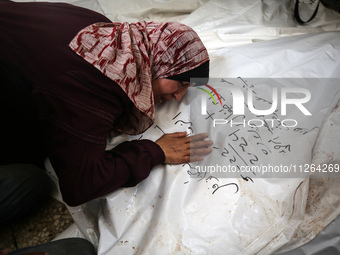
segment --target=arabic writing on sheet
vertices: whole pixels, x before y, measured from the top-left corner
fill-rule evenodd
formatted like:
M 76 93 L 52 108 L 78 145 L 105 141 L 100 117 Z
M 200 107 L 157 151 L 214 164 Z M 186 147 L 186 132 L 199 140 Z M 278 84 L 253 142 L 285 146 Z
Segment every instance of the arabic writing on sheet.
M 197 133 L 196 130 L 200 126 L 210 127 L 210 134 L 214 141 L 213 151 L 212 153 L 218 160 L 220 165 L 230 165 L 235 167 L 239 172 L 238 178 L 248 182 L 254 182 L 254 177 L 257 177 L 255 171 L 240 172 L 242 166 L 249 167 L 259 165 L 267 158 L 273 157 L 277 157 L 284 154 L 289 155 L 292 151 L 292 144 L 285 139 L 285 133 L 294 134 L 303 136 L 311 132 L 317 131 L 317 126 L 310 127 L 289 126 L 284 124 L 279 113 L 281 109 L 276 109 L 272 114 L 264 116 L 252 116 L 247 113 L 243 115 L 233 115 L 233 108 L 230 90 L 227 94 L 223 89 L 209 91 L 212 96 L 218 96 L 214 94 L 217 90 L 223 105 L 218 104 L 211 96 L 208 100 L 206 115 L 202 115 L 195 106 L 191 112 L 190 116 L 183 116 L 181 112 L 177 113 L 172 119 L 174 125 L 178 125 L 188 130 L 189 135 Z M 194 166 L 190 162 L 182 166 L 188 168 L 187 172 L 190 179 L 183 184 L 186 184 L 194 180 L 198 182 L 205 180 L 206 182 L 212 181 L 213 194 L 223 189 L 235 186 L 235 193 L 239 192 L 239 187 L 236 181 L 230 181 L 229 176 L 225 174 L 223 177 L 212 174 L 200 167 Z M 251 88 L 253 99 L 253 104 L 255 109 L 267 109 L 272 106 L 271 95 L 267 90 L 262 87 L 258 88 L 246 80 L 239 77 L 240 78 L 231 80 L 223 79 L 219 80 L 219 85 L 228 84 L 228 86 L 236 86 L 240 88 L 246 93 Z M 221 119 L 227 121 L 224 123 L 233 123 L 233 126 L 227 124 L 212 128 L 211 125 L 214 119 Z M 165 132 L 157 124 L 153 127 L 158 129 L 164 134 Z M 199 101 L 201 97 L 197 96 L 193 99 Z M 246 102 L 244 107 L 248 108 Z

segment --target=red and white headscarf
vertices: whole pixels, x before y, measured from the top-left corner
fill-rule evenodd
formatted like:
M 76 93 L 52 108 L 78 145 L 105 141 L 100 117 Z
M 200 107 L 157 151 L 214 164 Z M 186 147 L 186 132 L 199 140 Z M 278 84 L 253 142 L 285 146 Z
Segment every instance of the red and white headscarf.
M 144 21 L 136 23 L 97 23 L 89 26 L 81 30 L 71 42 L 70 47 L 78 54 L 118 84 L 125 92 L 136 107 L 132 110 L 127 119 L 121 120 L 117 127 L 118 131 L 130 134 L 137 134 L 146 130 L 154 122 L 154 100 L 152 88 L 152 81 L 158 78 L 165 78 L 186 72 L 199 66 L 209 60 L 209 57 L 206 49 L 196 33 L 189 26 L 174 22 L 165 23 L 147 22 Z

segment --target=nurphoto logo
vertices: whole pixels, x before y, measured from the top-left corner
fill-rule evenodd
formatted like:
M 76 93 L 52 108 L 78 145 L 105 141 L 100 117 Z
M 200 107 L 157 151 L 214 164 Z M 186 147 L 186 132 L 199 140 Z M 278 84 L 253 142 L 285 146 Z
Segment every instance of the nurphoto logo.
M 227 90 L 232 94 L 232 115 L 244 115 L 246 106 L 252 114 L 259 116 L 267 116 L 274 113 L 280 109 L 281 116 L 287 116 L 287 105 L 292 105 L 296 107 L 294 111 L 297 109 L 306 116 L 310 116 L 312 115 L 304 105 L 306 103 L 311 99 L 311 94 L 309 90 L 305 88 L 293 87 L 283 87 L 279 88 L 275 87 L 271 88 L 272 91 L 269 109 L 256 109 L 254 105 L 254 96 L 256 93 L 252 88 L 248 88 L 246 94 L 246 98 L 241 88 L 233 86 L 223 86 L 223 93 Z M 219 104 L 223 107 L 221 96 L 217 90 L 210 85 L 204 84 L 205 85 L 195 86 L 206 93 L 201 95 L 201 115 L 208 115 L 207 106 L 207 102 L 210 98 L 215 105 Z M 261 127 L 265 125 L 264 119 L 251 119 L 247 121 L 244 119 L 240 122 L 236 122 L 232 120 L 224 119 L 213 119 L 213 126 L 227 124 L 233 125 L 234 124 L 246 126 L 246 124 Z M 294 119 L 284 119 L 280 121 L 281 125 L 288 127 L 295 127 L 299 123 Z M 296 98 L 289 98 L 289 94 L 297 94 L 302 95 L 302 97 Z M 274 126 L 275 119 L 265 119 L 266 123 L 271 123 L 271 126 Z M 211 98 L 206 97 L 207 93 Z M 215 100 L 215 96 L 219 101 Z
M 302 88 L 293 87 L 291 88 L 280 88 L 281 93 L 281 115 L 287 115 L 287 105 L 290 104 L 294 105 L 305 115 L 312 115 L 306 108 L 303 104 L 307 102 L 311 99 L 311 94 L 309 90 Z M 277 109 L 278 103 L 278 88 L 272 88 L 272 104 L 270 109 L 262 110 L 255 109 L 253 102 L 253 90 L 249 88 L 247 95 L 247 102 L 248 108 L 253 114 L 258 115 L 268 115 L 273 113 Z M 233 102 L 233 115 L 243 115 L 245 106 L 245 98 L 242 90 L 239 88 L 228 86 L 223 87 L 229 89 L 232 94 Z M 206 114 L 207 108 L 206 97 L 202 96 L 202 106 L 201 111 L 204 116 Z M 297 98 L 293 99 L 287 98 L 287 93 L 299 93 L 305 96 L 302 98 Z M 221 99 L 218 93 L 211 85 L 205 84 L 204 86 L 210 88 L 215 94 L 219 100 L 222 107 Z M 213 100 L 215 104 L 217 104 L 215 99 L 213 95 L 207 90 L 200 87 L 196 87 L 202 90 L 209 94 Z

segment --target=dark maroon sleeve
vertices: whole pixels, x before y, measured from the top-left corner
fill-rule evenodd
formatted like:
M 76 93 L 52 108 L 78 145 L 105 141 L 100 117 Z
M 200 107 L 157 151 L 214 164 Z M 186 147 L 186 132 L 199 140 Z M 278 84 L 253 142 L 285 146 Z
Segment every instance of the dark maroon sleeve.
M 134 186 L 149 176 L 150 172 L 152 168 L 164 162 L 165 158 L 163 151 L 157 144 L 149 140 L 139 140 L 137 141 L 125 142 L 117 146 L 113 149 L 109 151 L 105 151 L 104 155 L 95 162 L 89 162 L 87 161 L 76 169 L 72 169 L 72 175 L 78 173 L 84 181 L 73 183 L 67 186 L 62 185 L 65 180 L 60 180 L 63 189 L 62 191 L 65 202 L 71 206 L 78 205 L 98 197 L 103 196 L 123 186 Z M 68 179 L 67 173 L 66 175 L 63 179 Z
M 75 206 L 105 195 L 116 190 L 121 187 L 133 186 L 147 178 L 153 167 L 164 162 L 165 158 L 163 151 L 155 142 L 148 140 L 138 140 L 123 142 L 111 150 L 105 151 L 105 145 L 90 142 L 59 130 L 59 135 L 64 138 L 59 141 L 56 135 L 53 139 L 55 143 L 50 153 L 50 160 L 58 176 L 61 191 L 64 201 L 71 206 Z

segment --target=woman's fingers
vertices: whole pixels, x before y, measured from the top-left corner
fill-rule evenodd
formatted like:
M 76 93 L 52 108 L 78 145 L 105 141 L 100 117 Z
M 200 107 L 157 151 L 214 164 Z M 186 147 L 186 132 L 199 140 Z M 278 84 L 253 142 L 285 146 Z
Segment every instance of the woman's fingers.
M 197 134 L 189 137 L 187 137 L 191 139 L 189 140 L 192 142 L 200 141 L 208 138 L 209 136 L 209 134 L 207 133 L 199 133 L 201 134 Z
M 190 155 L 193 156 L 201 156 L 210 154 L 212 151 L 212 149 L 210 148 L 201 148 L 197 149 L 191 149 L 190 151 Z
M 199 134 L 189 137 L 186 136 L 186 132 L 175 132 L 177 133 L 165 134 L 155 142 L 162 148 L 166 158 L 165 163 L 177 164 L 203 160 L 205 158 L 202 156 L 209 154 L 213 150 L 209 147 L 214 143 L 210 140 L 205 140 L 209 135 L 205 133 Z
M 213 142 L 210 140 L 201 140 L 199 141 L 190 141 L 190 148 L 193 149 L 200 148 L 209 147 L 213 145 Z

